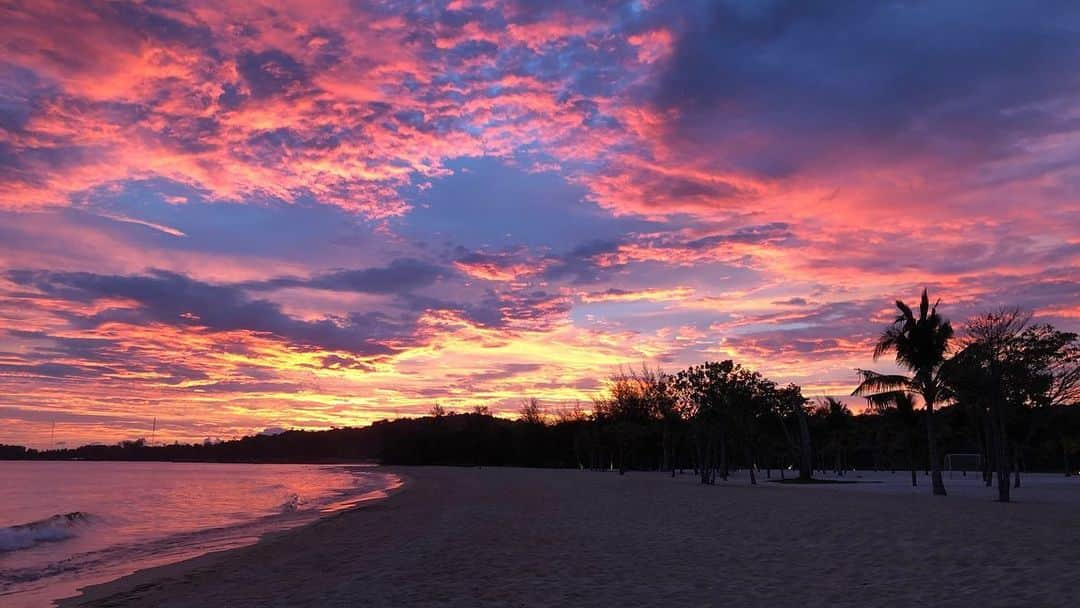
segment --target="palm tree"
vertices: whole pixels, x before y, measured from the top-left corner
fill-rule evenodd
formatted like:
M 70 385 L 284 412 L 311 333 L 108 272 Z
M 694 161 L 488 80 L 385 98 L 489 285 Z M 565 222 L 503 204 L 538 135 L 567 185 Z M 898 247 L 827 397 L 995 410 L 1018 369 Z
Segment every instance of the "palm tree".
M 952 324 L 937 313 L 937 307 L 940 301 L 931 308 L 926 289 L 922 292 L 918 318 L 909 306 L 898 299 L 895 304 L 900 313 L 893 322 L 882 334 L 875 346 L 873 356 L 876 360 L 886 353 L 894 352 L 896 363 L 912 372 L 912 376 L 884 374 L 859 370 L 863 380 L 853 394 L 865 395 L 897 391 L 921 395 L 925 406 L 929 457 L 932 479 L 932 491 L 934 495 L 946 495 L 937 453 L 937 440 L 934 419 L 934 407 L 944 393 L 940 373 L 953 333 Z

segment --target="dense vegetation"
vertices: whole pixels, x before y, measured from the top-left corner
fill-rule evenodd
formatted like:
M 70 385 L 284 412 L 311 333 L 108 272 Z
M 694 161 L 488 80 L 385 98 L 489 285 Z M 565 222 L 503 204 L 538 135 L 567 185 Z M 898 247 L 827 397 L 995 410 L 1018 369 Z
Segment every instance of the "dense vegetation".
M 289 431 L 275 435 L 260 435 L 216 443 L 149 446 L 139 441 L 56 450 L 39 451 L 16 446 L 0 446 L 0 459 L 152 460 L 234 462 L 306 462 L 373 461 L 393 464 L 502 465 L 566 467 L 618 468 L 618 428 L 610 421 L 602 423 L 587 415 L 576 419 L 557 414 L 543 425 L 470 412 L 379 422 L 368 427 L 313 431 Z M 818 470 L 852 469 L 907 470 L 909 450 L 901 431 L 904 422 L 890 412 L 854 414 L 834 400 L 808 406 L 808 428 L 814 451 L 813 467 Z M 1073 466 L 1080 466 L 1080 408 L 1059 406 L 1040 413 L 1046 420 L 1025 445 L 1021 460 L 1024 470 L 1062 471 L 1066 452 Z M 969 412 L 954 404 L 936 411 L 942 453 L 977 453 L 979 445 Z M 623 446 L 626 468 L 660 470 L 663 466 L 665 432 L 661 422 L 655 420 L 639 429 L 632 446 Z M 758 467 L 778 478 L 780 467 L 799 469 L 779 420 L 762 430 L 756 450 Z M 692 429 L 682 423 L 668 432 L 670 466 L 693 471 L 697 456 L 686 434 Z M 925 438 L 920 435 L 914 442 L 915 465 L 921 477 L 926 468 Z M 746 466 L 739 443 L 728 445 L 730 469 Z M 797 433 L 797 422 L 787 419 L 788 433 Z M 915 410 L 916 425 L 924 412 Z
M 898 319 L 885 329 L 874 352 L 875 358 L 894 353 L 897 364 L 911 374 L 889 374 L 860 369 L 854 394 L 865 397 L 869 408 L 857 415 L 834 397 L 810 402 L 796 385 L 781 386 L 734 361 L 706 362 L 672 374 L 646 368 L 616 374 L 588 412 L 578 408 L 547 412 L 536 399 L 524 399 L 517 419 L 494 417 L 483 406 L 467 413 L 448 412 L 436 404 L 428 416 L 379 422 L 367 427 L 260 435 L 220 443 L 150 446 L 141 441 L 44 451 L 0 445 L 0 459 L 157 460 L 243 462 L 279 462 L 376 461 L 388 464 L 506 465 L 632 470 L 693 471 L 706 485 L 738 468 L 748 470 L 751 484 L 765 477 L 811 479 L 814 470 L 830 470 L 842 475 L 853 468 L 910 471 L 911 483 L 918 484 L 920 470 L 930 474 L 933 492 L 945 493 L 941 468 L 944 454 L 980 454 L 982 478 L 990 485 L 997 478 L 1001 500 L 1008 500 L 1008 487 L 1020 485 L 1020 471 L 1071 471 L 1080 461 L 1080 346 L 1077 335 L 1031 323 L 1016 309 L 988 313 L 966 322 L 960 339 L 924 293 L 917 312 L 898 301 Z

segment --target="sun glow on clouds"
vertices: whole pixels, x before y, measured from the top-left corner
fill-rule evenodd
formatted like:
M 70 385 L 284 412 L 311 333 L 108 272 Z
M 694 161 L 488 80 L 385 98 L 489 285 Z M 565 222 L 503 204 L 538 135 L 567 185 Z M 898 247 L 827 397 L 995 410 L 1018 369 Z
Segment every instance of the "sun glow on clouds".
M 890 2 L 853 7 L 699 2 L 464 0 L 425 2 L 184 2 L 170 3 L 15 2 L 0 9 L 0 305 L 0 441 L 45 446 L 55 421 L 58 440 L 74 443 L 140 437 L 156 416 L 160 438 L 188 440 L 246 434 L 268 426 L 319 428 L 424 412 L 435 402 L 461 410 L 479 404 L 512 413 L 521 397 L 535 396 L 555 406 L 588 401 L 611 371 L 645 362 L 671 369 L 708 358 L 733 357 L 813 395 L 847 394 L 895 297 L 910 298 L 927 285 L 953 320 L 1003 304 L 1022 305 L 1068 330 L 1080 328 L 1080 207 L 1076 118 L 1079 12 L 1072 8 L 975 2 L 933 8 Z

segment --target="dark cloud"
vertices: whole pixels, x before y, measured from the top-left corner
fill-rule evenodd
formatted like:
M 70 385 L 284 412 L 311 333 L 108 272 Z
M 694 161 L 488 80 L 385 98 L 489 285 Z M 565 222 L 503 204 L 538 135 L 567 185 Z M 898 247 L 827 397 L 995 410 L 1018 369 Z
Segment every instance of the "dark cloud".
M 6 142 L 0 142 L 0 180 L 36 185 L 47 184 L 48 177 L 43 170 L 60 171 L 81 165 L 103 152 L 101 147 L 78 145 L 60 145 L 51 147 L 17 148 Z
M 454 261 L 463 264 L 473 266 L 488 266 L 499 269 L 509 269 L 528 260 L 527 251 L 521 247 L 511 249 L 496 253 L 476 251 L 471 252 L 464 248 L 460 247 L 456 250 L 459 256 Z
M 355 270 L 338 270 L 306 278 L 294 277 L 280 277 L 264 281 L 243 283 L 239 286 L 253 290 L 265 290 L 287 288 L 304 288 L 334 291 L 376 294 L 390 294 L 404 292 L 428 286 L 447 274 L 447 269 L 415 259 L 397 259 L 386 266 Z
M 188 153 L 198 153 L 212 150 L 217 147 L 216 142 L 221 126 L 218 120 L 210 117 L 178 117 L 170 120 L 155 134 L 164 145 L 170 146 Z
M 169 9 L 176 14 L 185 14 L 186 19 L 176 19 L 168 16 L 165 12 L 158 10 L 157 3 L 139 3 L 121 2 L 98 6 L 102 19 L 115 20 L 116 23 L 141 34 L 141 36 L 167 42 L 176 42 L 199 48 L 205 52 L 215 55 L 213 34 L 206 25 L 195 23 L 190 10 L 178 3 L 168 1 Z
M 962 320 L 993 309 L 998 306 L 1017 306 L 1025 310 L 1041 311 L 1039 319 L 1055 323 L 1069 329 L 1076 327 L 1075 318 L 1070 318 L 1069 307 L 1080 301 L 1080 278 L 1075 267 L 1059 266 L 1028 275 L 1014 275 L 987 273 L 961 278 L 960 283 L 965 289 L 973 289 L 984 294 L 977 301 L 945 302 L 947 313 L 955 320 Z
M 728 233 L 713 235 L 687 242 L 684 247 L 690 250 L 708 250 L 724 244 L 769 244 L 777 246 L 792 242 L 795 236 L 787 223 L 779 222 L 774 222 L 769 224 L 743 227 Z
M 460 64 L 480 58 L 490 58 L 496 55 L 499 49 L 495 43 L 487 41 L 470 40 L 457 45 L 450 51 L 448 58 L 449 62 L 453 65 Z
M 59 363 L 41 363 L 28 365 L 14 364 L 0 364 L 0 374 L 6 373 L 51 378 L 62 378 L 91 377 L 100 375 L 100 370 L 92 367 Z
M 238 393 L 242 394 L 265 393 L 272 393 L 295 394 L 300 392 L 305 388 L 301 385 L 293 382 L 281 381 L 277 382 L 271 381 L 259 381 L 231 380 L 202 384 L 190 389 L 197 392 L 210 393 Z
M 74 273 L 17 270 L 7 272 L 8 279 L 21 286 L 34 288 L 47 295 L 77 302 L 87 303 L 107 298 L 121 298 L 133 301 L 140 306 L 136 309 L 107 309 L 89 316 L 74 316 L 71 321 L 91 328 L 108 322 L 141 323 L 154 322 L 177 326 L 201 326 L 213 331 L 245 330 L 270 335 L 297 346 L 340 350 L 360 355 L 388 354 L 392 350 L 373 340 L 376 330 L 373 317 L 328 318 L 312 321 L 298 319 L 285 314 L 277 304 L 267 300 L 249 298 L 243 288 L 233 285 L 216 285 L 197 281 L 176 273 L 158 270 L 146 275 L 105 275 L 81 272 Z
M 509 363 L 487 371 L 471 372 L 462 378 L 463 382 L 469 386 L 478 385 L 488 382 L 507 379 L 520 375 L 538 371 L 543 368 L 543 364 L 531 363 Z
M 675 176 L 662 176 L 642 184 L 642 196 L 649 198 L 664 196 L 680 199 L 704 198 L 713 199 L 729 199 L 737 196 L 741 193 L 738 188 L 730 184 L 722 182 L 707 182 Z
M 623 240 L 595 240 L 581 244 L 564 254 L 547 258 L 548 264 L 543 274 L 544 278 L 550 280 L 565 280 L 577 285 L 596 283 L 604 279 L 609 273 L 614 271 L 618 267 L 601 264 L 599 260 L 604 255 L 617 253 Z
M 375 369 L 371 364 L 357 358 L 337 355 L 329 355 L 322 358 L 320 362 L 323 368 L 328 369 L 357 369 L 367 371 L 371 371 Z
M 678 3 L 684 28 L 655 95 L 655 104 L 663 110 L 678 110 L 679 119 L 671 125 L 674 137 L 718 150 L 732 149 L 725 161 L 764 177 L 779 177 L 796 172 L 819 157 L 850 154 L 855 144 L 862 153 L 934 154 L 949 160 L 987 160 L 1006 154 L 1026 138 L 1076 128 L 1076 118 L 1060 110 L 1060 102 L 1080 93 L 1080 72 L 1073 68 L 1080 60 L 1080 4 L 1065 2 L 1038 2 L 1034 5 L 1001 1 L 974 0 L 948 3 L 830 1 L 710 2 L 694 17 L 695 10 Z
M 263 98 L 293 91 L 308 86 L 308 77 L 304 66 L 291 56 L 279 50 L 274 49 L 256 53 L 245 53 L 238 56 L 237 67 L 255 98 Z
M 308 48 L 318 49 L 311 61 L 316 68 L 325 69 L 338 64 L 347 59 L 349 55 L 349 50 L 345 39 L 341 32 L 322 26 L 314 26 L 301 39 Z
M 541 290 L 514 290 L 502 292 L 488 290 L 478 302 L 456 302 L 438 298 L 413 294 L 404 294 L 398 297 L 399 304 L 406 309 L 417 313 L 427 310 L 444 310 L 455 311 L 463 316 L 466 320 L 479 326 L 496 329 L 525 325 L 532 329 L 540 329 L 547 326 L 555 319 L 570 311 L 571 303 L 569 298 Z
M 488 327 L 500 327 L 504 325 L 503 318 L 497 298 L 489 297 L 479 304 L 454 302 L 441 298 L 411 294 L 402 294 L 397 297 L 397 302 L 406 310 L 418 314 L 426 310 L 448 310 L 460 312 L 467 320 L 478 325 Z
M 10 65 L 0 69 L 0 88 L 6 93 L 0 97 L 0 129 L 14 133 L 22 132 L 30 119 L 36 106 L 40 102 L 42 97 L 46 97 L 53 93 L 50 89 L 34 71 L 22 67 Z M 7 158 L 0 156 L 6 162 Z
M 11 420 L 17 420 L 40 423 L 102 424 L 114 428 L 124 428 L 139 431 L 150 431 L 150 426 L 142 420 L 129 415 L 116 415 L 98 412 L 87 412 L 67 411 L 55 408 L 47 409 L 28 408 L 0 405 L 0 418 Z
M 58 380 L 69 378 L 101 378 L 123 374 L 132 375 L 153 376 L 158 384 L 177 385 L 186 382 L 208 380 L 208 374 L 193 365 L 134 356 L 142 349 L 117 339 L 97 338 L 80 338 L 52 335 L 43 331 L 8 330 L 7 334 L 21 341 L 23 347 L 19 352 L 1 353 L 10 363 L 0 365 L 0 373 Z M 75 326 L 80 327 L 96 324 L 85 319 L 75 319 Z

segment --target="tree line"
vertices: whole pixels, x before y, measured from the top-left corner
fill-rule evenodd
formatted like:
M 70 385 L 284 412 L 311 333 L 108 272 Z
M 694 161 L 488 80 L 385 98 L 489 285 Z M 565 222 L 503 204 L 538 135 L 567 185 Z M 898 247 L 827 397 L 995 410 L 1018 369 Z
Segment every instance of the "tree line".
M 816 471 L 843 475 L 855 468 L 909 472 L 914 486 L 923 472 L 935 494 L 944 494 L 943 454 L 978 453 L 980 466 L 969 472 L 991 485 L 996 479 L 1000 500 L 1009 500 L 1009 488 L 1021 485 L 1021 471 L 1056 470 L 1071 474 L 1080 457 L 1080 347 L 1077 335 L 1030 321 L 1030 317 L 1014 309 L 985 313 L 965 322 L 958 336 L 924 291 L 917 311 L 897 300 L 897 318 L 884 329 L 872 352 L 875 359 L 891 355 L 904 374 L 856 369 L 854 396 L 864 397 L 867 407 L 858 415 L 837 398 L 808 399 L 798 385 L 778 383 L 735 361 L 709 361 L 672 373 L 646 367 L 616 372 L 590 406 L 547 410 L 536 398 L 524 398 L 516 419 L 493 416 L 484 405 L 467 412 L 452 412 L 436 404 L 426 416 L 377 422 L 367 427 L 259 435 L 233 441 L 148 446 L 142 440 L 39 452 L 16 446 L 0 446 L 0 458 L 252 462 L 327 462 L 368 460 L 386 464 L 569 467 L 619 471 L 654 470 L 668 473 L 691 472 L 705 485 L 727 478 L 736 470 L 745 471 L 751 485 L 764 478 L 812 483 Z
M 1038 433 L 1054 433 L 1061 447 L 1062 463 L 1067 475 L 1071 472 L 1070 457 L 1076 443 L 1064 417 L 1080 400 L 1080 343 L 1075 333 L 1060 331 L 1048 324 L 1031 324 L 1031 316 L 1014 307 L 986 312 L 967 321 L 958 340 L 950 322 L 937 312 L 940 301 L 931 307 L 928 292 L 923 289 L 917 313 L 900 299 L 894 302 L 899 313 L 878 339 L 873 354 L 875 359 L 893 353 L 897 365 L 909 373 L 893 374 L 857 369 L 861 382 L 852 394 L 864 396 L 879 414 L 900 419 L 908 442 L 918 426 L 913 416 L 915 398 L 922 401 L 933 495 L 945 495 L 935 405 L 951 402 L 966 415 L 981 463 L 984 482 L 989 487 L 996 477 L 999 501 L 1010 501 L 1010 485 L 1020 487 L 1024 462 Z

